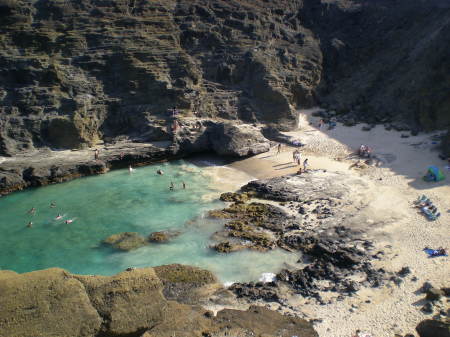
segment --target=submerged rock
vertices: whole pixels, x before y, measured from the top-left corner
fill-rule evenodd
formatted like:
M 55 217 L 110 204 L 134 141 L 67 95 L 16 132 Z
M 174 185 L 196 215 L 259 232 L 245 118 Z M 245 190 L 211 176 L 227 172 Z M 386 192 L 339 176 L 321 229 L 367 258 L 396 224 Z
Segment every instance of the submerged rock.
M 110 236 L 103 241 L 103 243 L 110 245 L 115 248 L 124 251 L 128 251 L 136 249 L 144 246 L 148 244 L 148 241 L 137 233 L 133 232 L 122 232 L 124 233 L 115 234 Z
M 155 232 L 151 233 L 148 237 L 148 240 L 151 242 L 164 243 L 168 242 L 172 239 L 181 234 L 177 231 L 157 231 L 159 232 Z

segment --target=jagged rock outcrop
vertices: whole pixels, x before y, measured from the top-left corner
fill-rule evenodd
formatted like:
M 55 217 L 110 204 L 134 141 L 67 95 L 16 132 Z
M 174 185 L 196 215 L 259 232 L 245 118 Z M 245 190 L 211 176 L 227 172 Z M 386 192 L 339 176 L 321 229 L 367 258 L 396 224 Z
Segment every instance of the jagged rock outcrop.
M 88 149 L 76 151 L 52 151 L 45 149 L 29 154 L 23 153 L 12 158 L 0 158 L 0 195 L 5 194 L 31 186 L 41 186 L 70 180 L 78 177 L 104 173 L 113 168 L 121 168 L 131 165 L 143 165 L 170 159 L 180 158 L 194 153 L 211 152 L 231 157 L 243 157 L 269 151 L 270 143 L 262 134 L 260 128 L 250 125 L 203 119 L 182 118 L 178 120 L 179 130 L 174 134 L 167 134 L 171 140 L 151 143 L 139 142 L 131 142 L 124 140 L 111 141 L 103 146 L 97 148 L 99 152 L 97 160 L 94 151 Z M 158 126 L 153 126 L 152 135 L 164 135 L 166 127 Z
M 300 337 L 318 337 L 311 324 L 299 318 L 288 317 L 264 308 L 252 307 L 248 311 L 226 310 L 220 311 L 216 318 L 210 312 L 195 305 L 188 305 L 166 299 L 163 292 L 168 283 L 174 285 L 181 284 L 197 293 L 197 301 L 202 296 L 209 297 L 219 286 L 216 279 L 210 272 L 197 268 L 178 265 L 172 265 L 155 268 L 131 269 L 113 276 L 85 276 L 73 275 L 61 269 L 56 268 L 21 274 L 9 271 L 0 271 L 0 337 L 33 337 L 37 336 L 80 337 L 137 336 L 158 337 L 179 335 L 201 337 L 206 336 L 217 337 L 222 336 L 225 331 L 241 335 L 276 337 L 280 336 L 287 337 L 296 334 Z M 210 288 L 215 284 L 217 288 Z
M 197 0 L 185 2 L 172 0 L 143 1 L 57 0 L 46 1 L 0 0 L 0 155 L 12 155 L 44 146 L 55 148 L 76 148 L 89 146 L 103 140 L 124 136 L 140 140 L 168 140 L 168 133 L 158 127 L 168 125 L 168 110 L 176 106 L 180 116 L 208 117 L 272 124 L 284 130 L 297 125 L 296 107 L 308 107 L 317 104 L 373 122 L 384 122 L 398 118 L 427 129 L 449 125 L 449 67 L 450 6 L 446 0 L 417 1 L 325 0 L 284 0 L 276 1 L 252 0 L 233 2 L 222 0 Z

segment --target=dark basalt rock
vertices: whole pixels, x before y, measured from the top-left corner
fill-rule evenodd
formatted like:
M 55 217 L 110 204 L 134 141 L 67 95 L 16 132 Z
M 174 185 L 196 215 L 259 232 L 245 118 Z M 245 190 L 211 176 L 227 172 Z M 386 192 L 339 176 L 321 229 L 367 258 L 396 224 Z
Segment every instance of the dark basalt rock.
M 416 330 L 420 337 L 450 337 L 450 324 L 448 323 L 443 322 L 435 320 L 425 320 L 421 322 L 420 322 L 416 328 Z

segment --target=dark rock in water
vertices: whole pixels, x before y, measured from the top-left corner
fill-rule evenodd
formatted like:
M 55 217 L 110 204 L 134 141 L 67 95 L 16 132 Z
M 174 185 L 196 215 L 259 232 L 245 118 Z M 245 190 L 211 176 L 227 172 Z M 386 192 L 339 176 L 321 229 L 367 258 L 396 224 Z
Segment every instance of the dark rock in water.
M 420 322 L 416 328 L 416 330 L 420 337 L 450 337 L 450 323 L 447 323 L 435 320 L 425 320 L 421 322 Z
M 444 294 L 445 293 L 441 290 L 437 288 L 432 287 L 426 291 L 426 299 L 430 301 L 436 301 L 440 299 Z
M 110 236 L 103 241 L 103 243 L 108 244 L 117 249 L 124 251 L 128 251 L 136 249 L 144 246 L 148 244 L 148 241 L 137 233 L 133 232 L 125 232 L 123 233 L 115 234 Z
M 212 246 L 213 249 L 220 253 L 228 253 L 237 251 L 242 250 L 248 248 L 247 246 L 237 243 L 232 243 L 229 241 L 224 241 L 226 242 L 221 242 L 217 244 Z
M 176 231 L 157 231 L 159 232 L 154 232 L 149 235 L 148 237 L 148 241 L 152 242 L 163 243 L 169 242 L 170 240 L 179 235 L 180 235 L 180 232 Z

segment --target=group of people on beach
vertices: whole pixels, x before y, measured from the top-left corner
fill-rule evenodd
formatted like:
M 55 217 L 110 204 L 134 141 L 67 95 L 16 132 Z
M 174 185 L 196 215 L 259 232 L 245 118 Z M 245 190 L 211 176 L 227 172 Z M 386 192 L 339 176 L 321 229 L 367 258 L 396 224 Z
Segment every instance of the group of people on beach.
M 301 164 L 301 152 L 297 149 L 293 151 L 293 162 L 300 166 Z M 303 172 L 306 172 L 309 165 L 308 160 L 308 158 L 305 158 L 303 162 Z M 297 174 L 301 174 L 302 172 L 302 168 L 300 167 L 297 173 Z
M 37 209 L 34 207 L 31 208 L 31 209 L 26 212 L 32 216 L 34 216 L 36 213 Z M 55 221 L 60 220 L 65 217 L 59 213 L 58 214 L 54 219 Z M 65 224 L 69 224 L 75 221 L 75 219 L 68 219 L 64 221 Z M 33 226 L 33 222 L 31 221 L 29 221 L 26 227 L 28 228 L 32 228 Z M 50 204 L 50 208 L 54 208 L 56 207 L 56 203 L 55 202 L 51 202 Z

